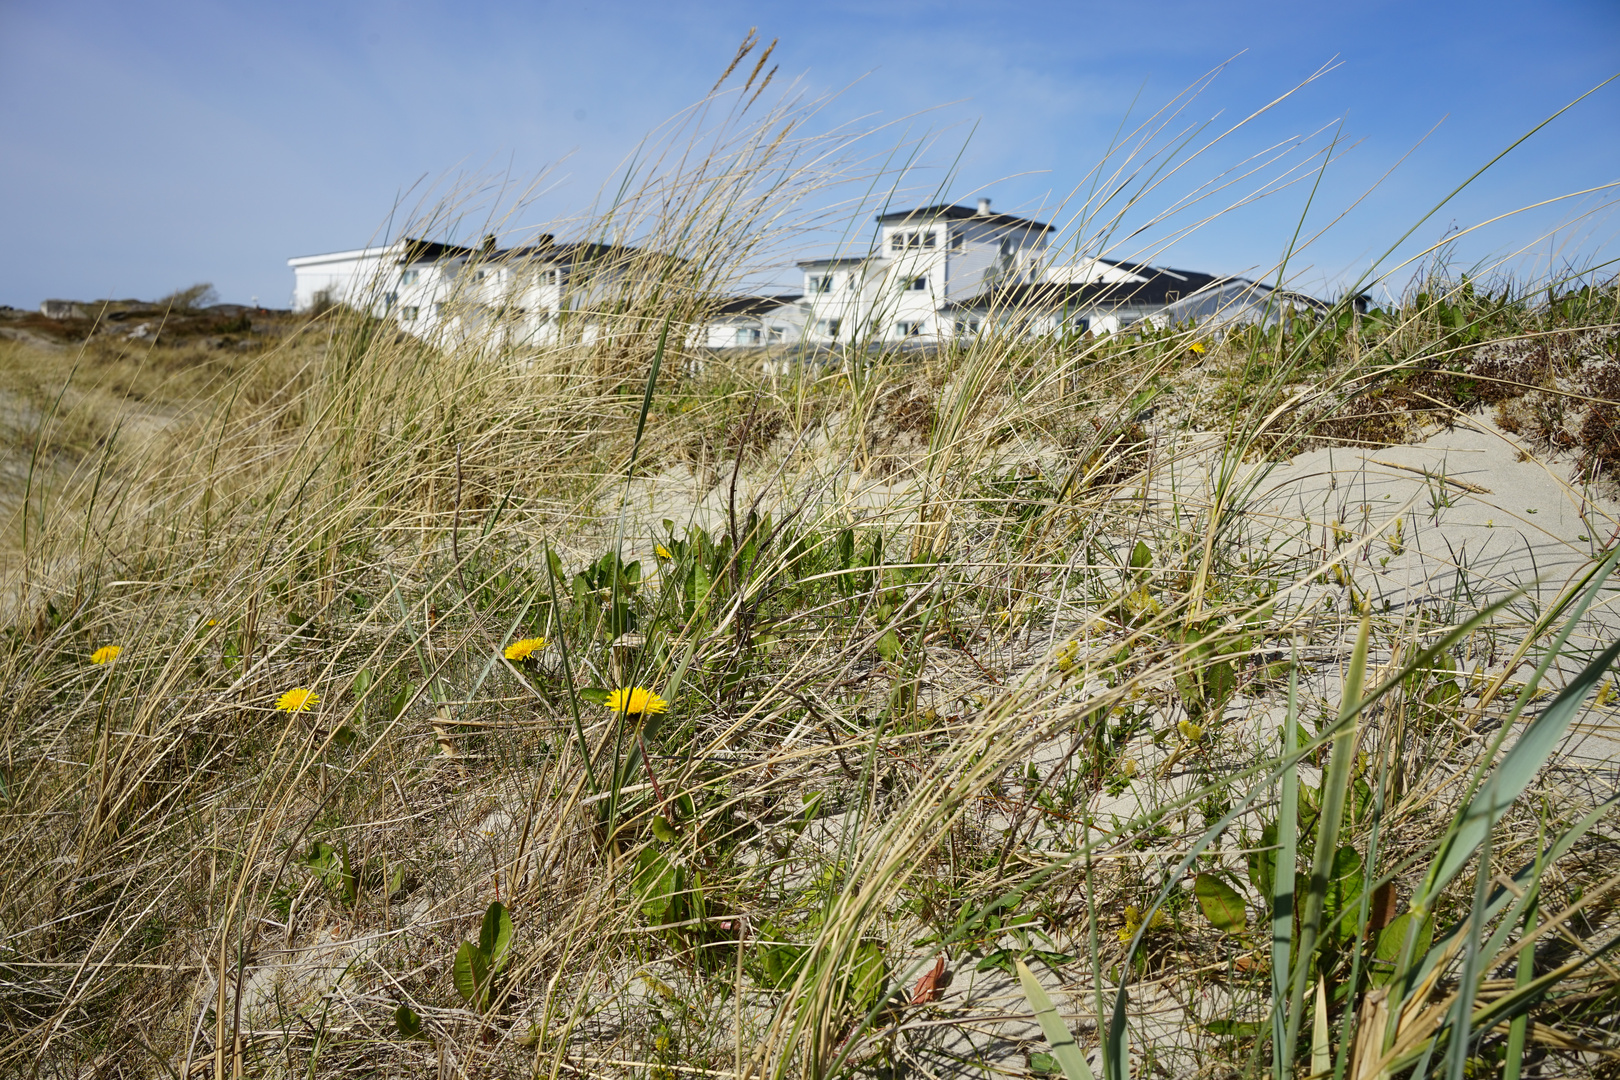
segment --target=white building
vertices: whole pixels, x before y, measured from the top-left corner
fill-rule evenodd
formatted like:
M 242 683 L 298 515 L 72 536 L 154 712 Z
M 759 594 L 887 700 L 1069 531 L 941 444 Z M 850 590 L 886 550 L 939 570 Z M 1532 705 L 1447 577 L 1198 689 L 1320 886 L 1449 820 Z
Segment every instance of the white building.
M 873 248 L 864 256 L 801 260 L 803 295 L 724 297 L 693 313 L 683 337 L 693 347 L 724 348 L 800 345 L 816 348 L 886 344 L 930 346 L 988 331 L 1024 334 L 1113 333 L 1145 319 L 1147 325 L 1208 321 L 1222 326 L 1278 317 L 1267 312 L 1323 306 L 1321 302 L 1242 279 L 1101 258 L 1048 265 L 1050 224 L 992 211 L 988 198 L 974 208 L 945 204 L 879 214 Z M 549 234 L 521 247 L 498 249 L 492 235 L 476 248 L 406 238 L 389 245 L 289 259 L 295 274 L 294 309 L 306 310 L 326 299 L 395 319 L 401 328 L 427 340 L 521 345 L 596 338 L 608 328 L 614 311 L 634 310 L 637 285 L 665 280 L 674 257 L 621 246 L 582 243 L 556 244 Z
M 542 343 L 573 333 L 588 339 L 601 331 L 600 315 L 616 294 L 633 287 L 639 276 L 671 258 L 629 247 L 586 243 L 558 244 L 547 234 L 527 245 L 501 250 L 490 236 L 477 248 L 406 238 L 390 245 L 288 259 L 295 275 L 293 309 L 302 311 L 326 303 L 341 302 L 381 317 L 393 317 L 405 331 L 431 341 L 460 341 L 477 338 L 516 343 Z
M 999 284 L 1036 280 L 1051 225 L 991 211 L 989 199 L 980 199 L 977 209 L 946 204 L 880 214 L 874 251 L 864 257 L 803 260 L 797 263 L 804 276 L 804 296 L 801 302 L 804 341 L 817 344 L 887 342 L 933 344 L 973 328 L 957 325 L 950 303 Z

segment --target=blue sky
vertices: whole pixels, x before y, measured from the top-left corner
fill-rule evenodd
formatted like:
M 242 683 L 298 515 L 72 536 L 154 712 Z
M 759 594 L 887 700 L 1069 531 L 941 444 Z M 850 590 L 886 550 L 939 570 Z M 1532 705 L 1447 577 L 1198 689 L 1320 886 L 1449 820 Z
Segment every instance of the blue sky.
M 685 3 L 154 3 L 0 0 L 0 203 L 11 257 L 0 263 L 0 303 L 30 308 L 46 297 L 156 296 L 207 279 L 229 300 L 285 305 L 293 284 L 287 257 L 359 246 L 379 234 L 402 191 L 468 176 L 521 181 L 550 168 L 545 191 L 522 214 L 529 225 L 582 213 L 644 134 L 706 93 L 751 25 L 776 46 L 777 85 L 812 97 L 837 93 L 817 122 L 889 126 L 867 144 L 922 139 L 925 149 L 904 190 L 963 199 L 989 194 L 1000 211 L 1049 214 L 1095 165 L 1126 113 L 1143 116 L 1228 59 L 1232 61 L 1182 116 L 1223 126 L 1261 107 L 1331 61 L 1339 65 L 1193 163 L 1158 194 L 1162 203 L 1256 150 L 1336 126 L 1346 153 L 1327 170 L 1306 225 L 1309 233 L 1375 189 L 1294 263 L 1300 285 L 1329 293 L 1355 277 L 1456 184 L 1549 115 L 1620 70 L 1620 3 L 1603 2 L 1497 3 L 1023 3 Z M 1415 233 L 1404 254 L 1493 216 L 1566 193 L 1620 181 L 1620 81 L 1598 91 L 1508 157 Z M 1465 266 L 1525 250 L 1520 273 L 1613 258 L 1612 190 L 1515 217 L 1459 240 L 1453 257 Z M 1234 274 L 1274 265 L 1299 220 L 1309 188 L 1299 184 L 1205 226 L 1157 257 L 1164 264 Z

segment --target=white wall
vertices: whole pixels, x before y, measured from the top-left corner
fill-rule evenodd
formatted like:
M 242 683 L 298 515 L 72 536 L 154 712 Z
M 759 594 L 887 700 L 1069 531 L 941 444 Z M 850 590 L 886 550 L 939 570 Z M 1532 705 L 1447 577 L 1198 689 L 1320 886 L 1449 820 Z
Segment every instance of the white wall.
M 308 310 L 318 292 L 326 291 L 335 299 L 365 307 L 374 294 L 386 292 L 397 278 L 395 263 L 400 256 L 399 244 L 293 258 L 287 264 L 294 270 L 295 278 L 292 306 L 294 310 Z

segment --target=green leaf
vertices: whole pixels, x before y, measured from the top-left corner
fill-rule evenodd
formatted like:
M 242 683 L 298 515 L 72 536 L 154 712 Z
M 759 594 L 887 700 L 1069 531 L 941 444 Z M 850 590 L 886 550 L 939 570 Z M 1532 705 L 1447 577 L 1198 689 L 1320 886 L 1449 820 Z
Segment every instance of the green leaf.
M 463 1000 L 481 1010 L 488 979 L 488 966 L 486 958 L 480 949 L 468 941 L 463 941 L 458 949 L 453 966 L 453 978 L 456 989 Z
M 491 903 L 487 909 L 481 925 L 479 949 L 483 954 L 489 967 L 493 970 L 499 970 L 502 965 L 513 934 L 513 923 L 508 910 L 499 900 Z
M 373 684 L 374 677 L 369 669 L 361 669 L 355 676 L 351 684 L 351 690 L 356 698 L 363 698 Z
M 1386 985 L 1394 976 L 1395 970 L 1406 948 L 1408 937 L 1416 931 L 1417 937 L 1412 949 L 1413 955 L 1422 956 L 1428 952 L 1433 936 L 1434 928 L 1432 916 L 1421 920 L 1410 910 L 1392 920 L 1377 936 L 1370 969 L 1370 979 L 1374 985 Z
M 1026 964 L 1020 960 L 1016 962 L 1016 970 L 1022 989 L 1046 1040 L 1051 1048 L 1051 1053 L 1067 1080 L 1094 1080 L 1089 1064 L 1067 1026 L 1058 1014 L 1056 1007 Z
M 1130 556 L 1129 565 L 1132 569 L 1142 569 L 1151 568 L 1153 561 L 1153 556 L 1151 551 L 1144 541 L 1138 540 L 1135 545 Z
M 900 640 L 894 630 L 890 629 L 881 636 L 875 644 L 875 649 L 883 660 L 890 661 L 896 660 L 901 655 L 903 650 Z
M 651 830 L 657 839 L 666 843 L 674 843 L 678 838 L 678 834 L 665 817 L 661 814 L 654 814 L 651 823 Z
M 416 687 L 407 681 L 391 700 L 389 711 L 389 721 L 397 720 L 411 701 L 416 692 Z
M 642 912 L 648 918 L 656 922 L 666 921 L 670 914 L 680 886 L 678 869 L 656 849 L 648 848 L 642 851 L 638 858 L 638 868 L 634 880 L 634 888 L 642 899 Z
M 406 1003 L 401 1003 L 396 1009 L 394 1015 L 394 1021 L 396 1029 L 401 1036 L 407 1039 L 418 1039 L 422 1033 L 422 1027 L 420 1018 Z
M 594 705 L 606 706 L 610 696 L 610 691 L 601 688 L 589 687 L 578 691 L 579 698 Z
M 1195 880 L 1194 891 L 1203 914 L 1215 928 L 1229 935 L 1240 935 L 1247 929 L 1247 911 L 1242 897 L 1227 883 L 1213 874 L 1200 873 Z
M 876 942 L 868 941 L 859 945 L 855 951 L 849 985 L 849 1001 L 859 1012 L 867 1012 L 877 1005 L 887 982 L 887 964 L 882 946 Z

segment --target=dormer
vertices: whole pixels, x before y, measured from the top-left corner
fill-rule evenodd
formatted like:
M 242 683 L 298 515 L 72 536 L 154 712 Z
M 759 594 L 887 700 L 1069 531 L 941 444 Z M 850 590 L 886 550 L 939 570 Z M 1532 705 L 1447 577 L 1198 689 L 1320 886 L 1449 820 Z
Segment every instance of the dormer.
M 925 255 L 935 252 L 961 253 L 971 244 L 992 244 L 1002 255 L 1043 247 L 1053 227 L 1048 224 L 992 211 L 990 198 L 981 198 L 975 209 L 948 203 L 880 214 L 877 218 L 881 231 L 880 244 L 883 257 L 891 259 L 912 255 Z

